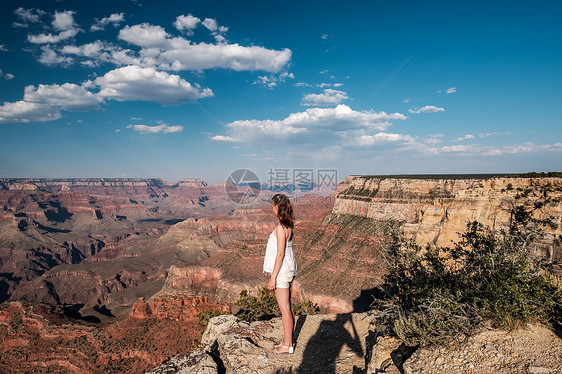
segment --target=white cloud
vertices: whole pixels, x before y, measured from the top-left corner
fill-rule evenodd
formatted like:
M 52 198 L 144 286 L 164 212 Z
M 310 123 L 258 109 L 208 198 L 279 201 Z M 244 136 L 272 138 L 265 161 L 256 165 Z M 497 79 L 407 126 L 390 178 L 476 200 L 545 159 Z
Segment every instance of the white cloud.
M 118 65 L 136 65 L 144 67 L 153 67 L 163 70 L 181 71 L 183 70 L 200 71 L 207 69 L 222 68 L 238 71 L 262 71 L 279 74 L 291 59 L 292 53 L 289 49 L 273 50 L 258 46 L 245 47 L 235 43 L 230 45 L 223 35 L 229 28 L 218 25 L 216 31 L 212 32 L 217 43 L 195 43 L 184 38 L 172 36 L 163 27 L 146 23 L 125 27 L 118 33 L 118 38 L 140 48 L 140 50 L 125 49 L 118 45 L 98 40 L 79 46 L 68 44 L 61 47 L 55 47 L 56 44 L 73 37 L 82 30 L 75 27 L 72 12 L 61 12 L 54 23 L 59 28 L 68 27 L 69 29 L 56 33 L 44 33 L 36 35 L 28 35 L 28 41 L 34 44 L 42 44 L 39 62 L 48 65 L 61 65 L 65 66 L 79 62 L 85 66 L 94 67 L 106 62 Z M 179 16 L 175 25 L 187 30 L 190 21 Z M 121 18 L 122 12 L 103 19 L 109 22 L 116 22 Z M 213 22 L 207 21 L 208 26 Z
M 100 59 L 103 51 L 108 48 L 100 41 L 99 40 L 89 43 L 79 46 L 69 45 L 64 46 L 61 50 L 62 53 L 67 54 L 72 54 L 78 56 L 88 57 L 96 59 Z
M 20 123 L 48 121 L 52 121 L 62 117 L 60 111 L 83 111 L 97 109 L 104 99 L 111 99 L 119 101 L 152 101 L 167 105 L 179 105 L 191 100 L 195 100 L 213 95 L 211 90 L 207 88 L 203 89 L 197 85 L 192 85 L 179 76 L 157 71 L 153 68 L 144 68 L 136 66 L 127 66 L 109 72 L 93 81 L 89 80 L 80 85 L 71 83 L 46 85 L 40 84 L 36 87 L 32 85 L 25 87 L 23 100 L 16 102 L 5 102 L 0 108 L 0 123 Z M 161 124 L 161 132 L 169 133 L 182 131 L 183 127 Z M 89 90 L 100 88 L 99 94 Z
M 12 80 L 14 77 L 14 75 L 9 73 L 4 73 L 0 68 L 0 78 L 2 78 L 6 80 Z
M 8 51 L 6 47 L 4 46 L 6 45 L 0 44 L 0 52 L 4 52 Z
M 52 58 L 62 59 L 64 55 L 71 55 L 74 57 L 67 57 L 72 62 L 76 61 L 86 66 L 93 67 L 99 66 L 102 63 L 112 63 L 118 65 L 154 65 L 154 63 L 150 64 L 151 57 L 147 55 L 144 59 L 136 56 L 134 51 L 127 49 L 123 49 L 112 44 L 98 40 L 82 45 L 66 45 L 58 51 L 58 56 L 56 51 L 51 49 Z
M 41 17 L 47 13 L 39 9 L 25 9 L 19 6 L 13 13 L 24 23 L 14 23 L 13 25 L 16 27 L 27 27 L 29 23 L 36 23 L 40 22 Z
M 450 87 L 452 88 L 448 88 L 445 92 L 447 94 L 451 94 L 456 92 L 457 88 L 455 87 Z
M 0 106 L 0 123 L 20 123 L 39 122 L 52 121 L 61 118 L 61 114 L 59 110 L 48 105 L 44 104 L 31 103 L 26 101 L 20 101 L 11 103 L 7 102 Z
M 403 103 L 408 103 L 412 100 L 409 98 L 405 98 L 404 100 L 403 98 Z
M 373 135 L 363 135 L 359 137 L 358 142 L 359 146 L 371 146 L 384 144 L 389 143 L 401 143 L 412 144 L 416 141 L 409 135 L 397 134 L 381 132 Z
M 141 54 L 140 64 L 144 66 L 156 66 L 164 70 L 201 70 L 215 68 L 226 68 L 238 71 L 265 71 L 274 73 L 278 72 L 290 61 L 292 53 L 289 49 L 279 51 L 257 46 L 244 47 L 237 44 L 229 44 L 222 38 L 220 44 L 194 43 L 181 37 L 173 37 L 161 27 L 144 23 L 137 25 L 124 27 L 119 34 L 119 38 L 132 44 L 141 47 L 140 56 Z
M 214 37 L 216 42 L 219 44 L 226 44 L 226 40 L 224 36 L 224 34 L 228 31 L 228 27 L 223 26 L 219 26 L 216 20 L 214 19 L 209 18 L 205 18 L 201 23 L 209 30 Z
M 537 145 L 531 142 L 519 145 L 507 146 L 502 147 L 502 153 L 512 154 L 525 153 L 545 151 L 562 151 L 562 143 L 558 142 L 553 144 L 549 144 Z
M 294 84 L 296 85 L 294 86 L 301 87 L 313 87 L 322 88 L 331 87 L 338 88 L 343 86 L 345 84 L 341 83 L 333 83 L 335 84 L 325 82 L 314 84 L 312 84 L 304 82 L 298 82 Z
M 78 30 L 75 29 L 63 31 L 58 34 L 50 34 L 28 35 L 28 41 L 34 44 L 48 44 L 46 43 L 54 44 L 67 39 L 74 37 L 78 32 Z
M 139 125 L 140 124 L 135 125 L 131 124 L 126 127 L 131 128 L 136 131 L 142 134 L 153 134 L 162 133 L 164 134 L 181 132 L 183 130 L 183 126 L 171 126 L 163 123 L 157 126 Z
M 346 92 L 332 89 L 325 89 L 322 94 L 308 94 L 303 97 L 302 105 L 309 106 L 328 106 L 337 105 L 348 99 L 349 99 Z
M 321 71 L 320 70 L 319 74 L 324 74 L 328 73 L 328 69 L 325 69 Z
M 51 34 L 53 33 L 34 35 L 28 35 L 28 41 L 34 44 L 55 44 L 67 39 L 74 37 L 80 30 L 76 25 L 74 21 L 74 11 L 64 11 L 62 12 L 55 12 L 52 23 L 52 27 L 60 33 L 56 34 Z
M 107 17 L 105 17 L 100 20 L 96 19 L 94 24 L 90 27 L 90 31 L 97 31 L 105 29 L 106 26 L 111 24 L 111 25 L 115 27 L 119 26 L 120 23 L 124 21 L 124 13 L 114 13 Z
M 441 148 L 440 147 L 440 152 L 447 153 L 453 152 L 460 153 L 465 153 L 476 148 L 472 145 L 454 145 L 450 146 L 448 145 Z
M 438 149 L 438 153 L 447 154 L 453 153 L 463 157 L 482 156 L 496 156 L 513 154 L 517 154 L 537 152 L 562 152 L 562 143 L 560 142 L 549 144 L 538 145 L 530 142 L 523 144 L 519 144 L 508 146 L 504 146 L 500 148 L 492 146 L 484 146 L 475 144 L 444 146 Z
M 218 27 L 217 21 L 214 19 L 209 18 L 205 18 L 202 22 L 203 26 L 205 26 L 209 31 L 213 32 L 217 31 Z
M 165 72 L 160 72 L 153 68 L 144 68 L 137 66 L 127 66 L 110 71 L 103 76 L 96 79 L 95 82 L 101 89 L 98 95 L 103 98 L 113 99 L 119 101 L 151 101 L 159 103 L 163 105 L 179 105 L 184 103 L 202 98 L 213 96 L 212 90 L 208 88 L 202 89 L 197 85 L 193 85 L 183 79 L 177 75 L 171 75 Z
M 69 30 L 77 28 L 74 21 L 74 17 L 75 11 L 66 11 L 60 12 L 56 11 L 53 17 L 52 25 L 55 30 L 64 31 Z
M 186 15 L 188 16 L 182 15 L 181 15 L 177 17 L 175 22 L 174 23 L 174 27 L 179 31 L 185 31 L 188 35 L 192 35 L 194 30 L 198 25 L 201 21 L 199 18 L 194 16 L 190 14 Z
M 233 137 L 229 136 L 218 135 L 211 137 L 212 140 L 219 141 L 232 142 L 236 142 L 236 141 Z
M 475 136 L 471 134 L 467 134 L 462 137 L 457 138 L 456 140 L 457 142 L 461 142 L 465 140 L 470 140 L 475 139 Z
M 444 137 L 444 134 L 433 134 L 424 139 L 424 143 L 426 144 L 433 145 L 443 142 L 442 138 Z
M 149 23 L 142 23 L 142 24 L 131 26 L 126 26 L 120 30 L 118 37 L 123 40 L 135 45 L 146 48 L 160 48 L 162 49 L 171 47 L 171 42 L 170 35 L 161 26 L 148 24 Z
M 84 86 L 68 83 L 61 85 L 54 84 L 50 85 L 44 85 L 40 84 L 36 87 L 32 85 L 25 87 L 23 100 L 11 103 L 7 102 L 0 107 L 0 123 L 20 123 L 52 121 L 62 118 L 60 110 L 73 111 L 82 111 L 96 109 L 101 100 L 96 94 L 89 92 Z
M 329 35 L 327 34 L 323 34 L 321 37 L 321 39 L 326 40 L 327 39 Z
M 260 84 L 272 89 L 278 85 L 278 83 L 285 83 L 288 78 L 293 79 L 294 79 L 294 74 L 292 73 L 284 72 L 277 76 L 272 75 L 266 76 L 258 76 L 258 79 L 251 84 Z
M 419 114 L 420 113 L 428 113 L 443 112 L 445 109 L 441 107 L 438 107 L 430 105 L 427 105 L 423 107 L 418 109 L 419 108 L 414 108 L 407 110 L 411 113 Z
M 365 135 L 364 131 L 383 130 L 391 125 L 389 121 L 407 119 L 404 115 L 397 113 L 388 114 L 384 112 L 364 111 L 355 111 L 343 104 L 333 108 L 310 108 L 303 112 L 292 113 L 283 120 L 243 120 L 231 122 L 225 126 L 230 129 L 230 134 L 213 136 L 212 140 L 223 141 L 257 143 L 259 144 L 281 140 L 292 140 L 296 142 L 317 142 L 333 135 L 341 137 L 342 133 L 355 138 L 359 135 Z
M 100 100 L 96 95 L 90 92 L 83 87 L 75 84 L 67 83 L 61 85 L 54 84 L 48 85 L 39 84 L 37 87 L 31 85 L 24 88 L 24 101 L 39 104 L 44 104 L 65 110 L 82 111 L 94 109 L 98 108 Z
M 42 46 L 41 48 L 42 52 L 39 58 L 39 62 L 40 62 L 46 65 L 63 65 L 63 66 L 72 64 L 75 60 L 70 57 L 66 57 L 58 55 L 57 52 L 48 46 Z
M 480 138 L 484 138 L 489 137 L 495 135 L 499 134 L 497 133 L 499 132 L 493 132 L 489 133 L 479 133 L 478 137 Z

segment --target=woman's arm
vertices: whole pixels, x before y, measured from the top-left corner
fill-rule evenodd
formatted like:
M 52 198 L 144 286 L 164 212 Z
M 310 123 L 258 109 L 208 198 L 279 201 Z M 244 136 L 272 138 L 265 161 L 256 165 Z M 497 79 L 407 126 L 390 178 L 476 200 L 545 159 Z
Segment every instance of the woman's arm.
M 282 266 L 285 254 L 286 240 L 285 236 L 285 232 L 280 224 L 278 225 L 275 230 L 277 241 L 277 252 L 276 256 L 273 270 L 268 283 L 268 290 L 275 290 L 276 286 L 276 279 Z

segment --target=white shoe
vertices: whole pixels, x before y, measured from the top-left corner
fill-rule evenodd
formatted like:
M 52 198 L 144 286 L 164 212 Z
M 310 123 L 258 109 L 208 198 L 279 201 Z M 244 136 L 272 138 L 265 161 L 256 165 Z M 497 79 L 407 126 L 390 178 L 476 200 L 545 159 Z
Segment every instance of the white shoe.
M 279 346 L 274 346 L 273 352 L 276 354 L 293 354 L 294 352 L 294 346 L 289 347 L 281 345 L 277 345 Z M 279 348 L 284 348 L 288 349 L 288 352 L 278 352 L 277 349 Z

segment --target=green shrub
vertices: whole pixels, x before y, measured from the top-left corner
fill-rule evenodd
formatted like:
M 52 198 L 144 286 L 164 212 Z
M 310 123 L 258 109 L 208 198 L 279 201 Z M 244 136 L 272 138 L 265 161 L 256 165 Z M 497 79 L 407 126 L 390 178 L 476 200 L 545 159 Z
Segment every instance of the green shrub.
M 562 291 L 540 273 L 540 262 L 529 255 L 528 248 L 541 232 L 529 229 L 528 222 L 532 220 L 530 214 L 520 207 L 512 212 L 513 223 L 508 231 L 495 232 L 476 222 L 468 223 L 466 231 L 460 235 L 460 241 L 449 248 L 423 248 L 413 243 L 396 237 L 389 249 L 387 272 L 383 289 L 388 297 L 374 302 L 382 332 L 396 335 L 406 344 L 412 346 L 441 344 L 465 338 L 485 322 L 499 328 L 510 329 L 529 322 L 548 322 L 561 317 L 562 303 Z
M 262 288 L 258 289 L 258 297 L 250 295 L 247 290 L 242 290 L 237 301 L 235 303 L 240 309 L 236 316 L 245 321 L 250 322 L 270 319 L 281 315 L 277 302 L 274 291 L 269 290 L 266 286 Z M 317 314 L 319 310 L 318 306 L 309 301 L 301 302 L 292 305 L 293 310 L 296 315 L 311 314 Z
M 208 310 L 204 310 L 204 311 L 197 313 L 196 317 L 197 316 L 199 323 L 200 326 L 206 326 L 208 323 L 209 319 L 218 316 L 226 314 L 230 314 L 230 312 L 223 312 L 218 310 L 212 311 Z
M 292 308 L 295 315 L 299 316 L 300 315 L 311 315 L 318 314 L 320 309 L 319 309 L 318 305 L 317 305 L 313 303 L 309 300 L 306 301 L 293 304 L 292 303 Z

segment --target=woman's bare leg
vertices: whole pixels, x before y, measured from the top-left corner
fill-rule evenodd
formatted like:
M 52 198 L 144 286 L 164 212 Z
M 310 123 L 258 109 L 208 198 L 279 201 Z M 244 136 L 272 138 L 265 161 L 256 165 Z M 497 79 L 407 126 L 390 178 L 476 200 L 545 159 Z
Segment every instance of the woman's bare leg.
M 275 293 L 277 300 L 282 316 L 284 335 L 283 346 L 287 347 L 291 347 L 292 345 L 294 322 L 294 318 L 290 301 L 290 288 L 276 288 Z M 277 351 L 280 352 L 285 352 L 288 350 L 284 348 L 278 348 Z

